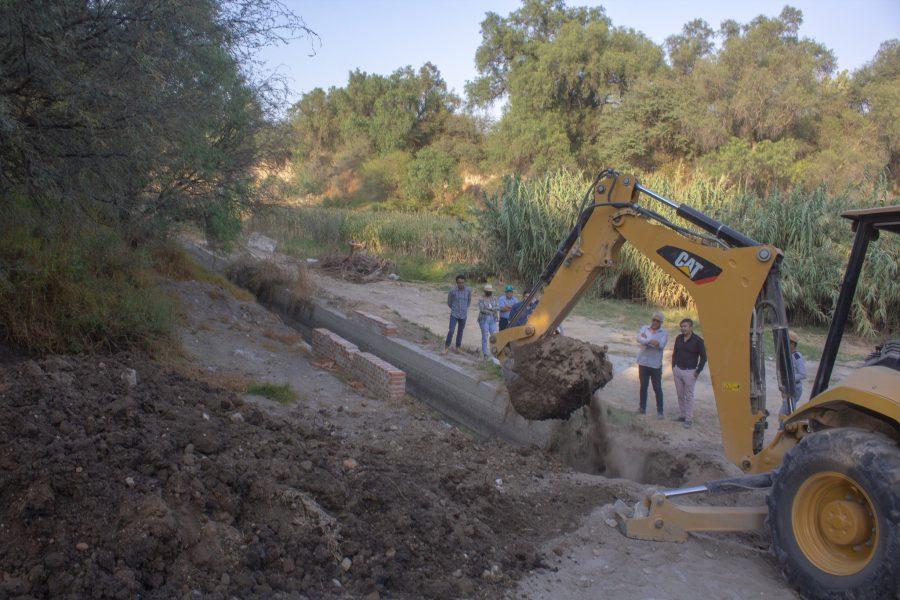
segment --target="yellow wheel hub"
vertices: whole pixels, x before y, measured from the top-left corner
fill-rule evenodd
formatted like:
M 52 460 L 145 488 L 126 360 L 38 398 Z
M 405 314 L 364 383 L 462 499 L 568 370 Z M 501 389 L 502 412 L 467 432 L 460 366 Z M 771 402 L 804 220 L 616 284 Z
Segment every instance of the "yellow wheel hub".
M 792 521 L 794 534 L 800 549 L 812 564 L 823 571 L 836 576 L 849 576 L 861 571 L 871 560 L 877 545 L 878 533 L 874 507 L 865 491 L 851 477 L 835 472 L 820 472 L 805 480 L 798 490 L 792 506 Z

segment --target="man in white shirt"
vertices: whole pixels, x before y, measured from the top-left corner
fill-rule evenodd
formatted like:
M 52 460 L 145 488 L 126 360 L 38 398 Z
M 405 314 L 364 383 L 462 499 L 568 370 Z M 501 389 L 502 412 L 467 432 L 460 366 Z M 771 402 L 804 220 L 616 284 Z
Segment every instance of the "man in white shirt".
M 651 324 L 641 328 L 635 338 L 641 348 L 637 356 L 637 362 L 639 370 L 640 394 L 639 414 L 646 414 L 646 410 L 648 391 L 648 384 L 652 382 L 657 408 L 657 419 L 663 419 L 663 395 L 661 383 L 663 350 L 668 340 L 667 332 L 662 328 L 664 318 L 661 312 L 655 312 L 652 317 Z

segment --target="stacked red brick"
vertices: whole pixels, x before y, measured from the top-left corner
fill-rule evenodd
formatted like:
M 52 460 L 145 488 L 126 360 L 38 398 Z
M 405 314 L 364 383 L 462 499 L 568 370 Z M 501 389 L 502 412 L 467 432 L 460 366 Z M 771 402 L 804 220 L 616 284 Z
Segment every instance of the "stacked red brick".
M 395 324 L 383 318 L 376 315 L 359 310 L 355 310 L 354 313 L 355 318 L 372 330 L 385 336 L 392 336 L 397 334 L 397 328 Z
M 405 392 L 405 373 L 389 363 L 370 353 L 360 352 L 357 346 L 325 328 L 317 328 L 312 331 L 312 348 L 315 355 L 331 360 L 355 379 L 359 380 L 377 397 L 387 400 L 402 398 Z
M 351 372 L 353 355 L 359 353 L 358 347 L 350 342 L 327 329 L 321 328 L 315 328 L 312 333 L 312 347 L 315 355 L 334 361 L 337 366 Z
M 364 383 L 364 385 L 378 397 L 385 399 L 401 399 L 405 392 L 405 373 L 389 363 L 370 353 L 361 352 L 354 355 L 352 370 L 354 376 Z

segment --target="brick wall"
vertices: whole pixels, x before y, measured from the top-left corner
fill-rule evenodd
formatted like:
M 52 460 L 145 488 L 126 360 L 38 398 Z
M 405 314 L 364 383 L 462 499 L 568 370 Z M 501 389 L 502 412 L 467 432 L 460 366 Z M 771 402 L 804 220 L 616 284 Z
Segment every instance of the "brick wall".
M 382 335 L 389 336 L 397 335 L 397 326 L 393 323 L 379 316 L 359 310 L 355 310 L 353 315 L 354 319 L 361 323 L 371 330 Z
M 353 355 L 352 372 L 354 376 L 364 383 L 364 385 L 378 397 L 385 400 L 402 398 L 405 392 L 405 373 L 389 363 L 370 353 L 362 352 Z
M 312 350 L 314 355 L 334 361 L 337 366 L 362 383 L 378 398 L 386 400 L 402 398 L 405 392 L 405 373 L 389 363 L 370 353 L 360 352 L 357 346 L 325 328 L 317 328 L 312 331 Z
M 312 336 L 312 347 L 314 355 L 322 357 L 334 361 L 337 366 L 349 372 L 351 369 L 353 355 L 357 354 L 359 350 L 357 346 L 348 341 L 327 329 L 321 328 L 313 329 Z

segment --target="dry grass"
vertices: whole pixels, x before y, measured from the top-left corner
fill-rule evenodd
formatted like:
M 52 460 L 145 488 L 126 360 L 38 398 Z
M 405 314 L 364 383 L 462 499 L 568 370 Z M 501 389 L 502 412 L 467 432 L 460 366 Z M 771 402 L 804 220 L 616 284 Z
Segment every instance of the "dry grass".
M 296 265 L 289 269 L 272 261 L 260 261 L 248 257 L 244 257 L 228 266 L 227 277 L 236 284 L 248 290 L 261 300 L 266 301 L 271 301 L 278 290 L 287 289 L 295 299 L 304 300 L 312 300 L 316 292 L 316 288 L 306 269 L 305 265 Z
M 289 333 L 279 333 L 267 328 L 263 333 L 264 337 L 277 341 L 287 346 L 291 346 L 300 342 L 302 338 L 299 334 Z
M 249 292 L 235 285 L 223 276 L 203 268 L 186 253 L 180 246 L 170 241 L 154 248 L 151 254 L 155 270 L 165 277 L 176 280 L 185 281 L 199 281 L 212 284 L 216 288 L 207 292 L 210 297 L 215 300 L 224 300 L 227 295 L 242 301 L 251 302 L 256 300 Z

